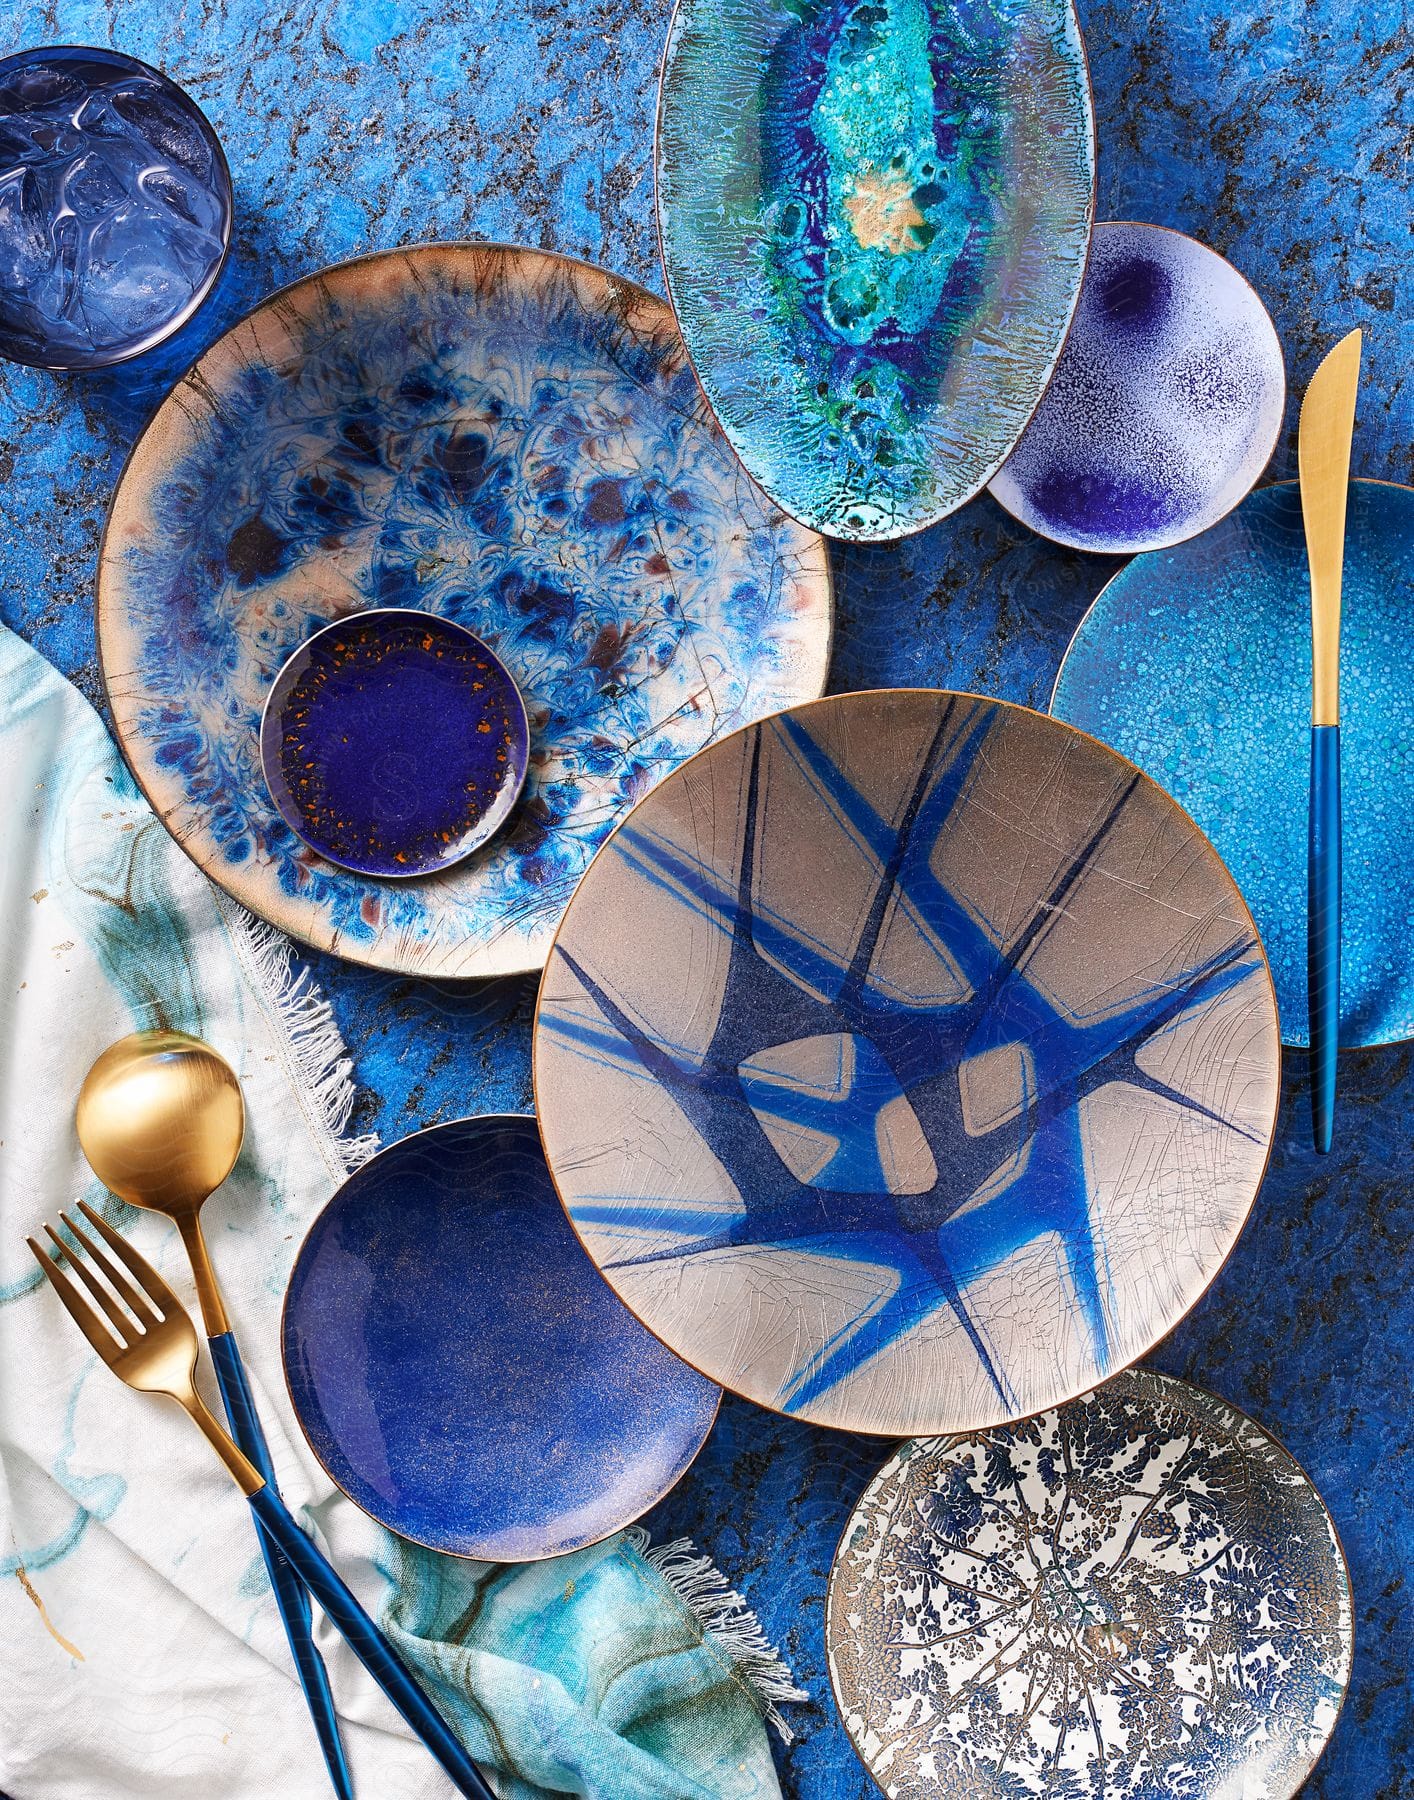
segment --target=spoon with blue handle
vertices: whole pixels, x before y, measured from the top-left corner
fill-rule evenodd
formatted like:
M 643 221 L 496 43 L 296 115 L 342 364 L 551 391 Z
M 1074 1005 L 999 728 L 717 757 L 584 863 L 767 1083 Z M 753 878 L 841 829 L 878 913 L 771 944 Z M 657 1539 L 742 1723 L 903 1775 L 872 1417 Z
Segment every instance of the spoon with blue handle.
M 1313 668 L 1308 871 L 1308 989 L 1314 1147 L 1324 1155 L 1332 1148 L 1340 1010 L 1341 916 L 1341 836 L 1339 671 L 1342 579 L 1348 481 L 1362 342 L 1360 330 L 1351 331 L 1330 351 L 1314 373 L 1302 404 L 1298 432 L 1299 481 L 1311 587 Z
M 222 1401 L 235 1442 L 274 1493 L 274 1470 L 201 1230 L 199 1209 L 235 1166 L 244 1134 L 244 1107 L 237 1076 L 229 1063 L 207 1044 L 184 1033 L 162 1030 L 135 1033 L 108 1048 L 94 1063 L 83 1084 L 76 1109 L 77 1136 L 88 1162 L 104 1185 L 128 1203 L 162 1213 L 175 1222 L 188 1253 Z M 307 1585 L 264 1527 L 259 1534 L 263 1556 L 334 1791 L 343 1800 L 354 1798 L 326 1669 L 313 1640 Z

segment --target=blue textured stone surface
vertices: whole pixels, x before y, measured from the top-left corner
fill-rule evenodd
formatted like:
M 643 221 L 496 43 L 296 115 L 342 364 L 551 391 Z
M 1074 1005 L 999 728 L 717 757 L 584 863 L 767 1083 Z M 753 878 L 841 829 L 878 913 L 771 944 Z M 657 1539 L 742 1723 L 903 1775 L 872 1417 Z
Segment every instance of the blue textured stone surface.
M 441 235 L 512 239 L 586 255 L 656 287 L 651 179 L 653 109 L 665 0 L 541 0 L 514 16 L 485 0 L 448 8 L 431 0 L 315 0 L 298 10 L 239 1 L 179 14 L 155 0 L 20 2 L 0 20 L 0 51 L 47 40 L 109 42 L 168 68 L 210 115 L 228 147 L 236 185 L 236 249 L 213 301 L 162 351 L 101 375 L 74 379 L 0 367 L 0 609 L 95 699 L 91 593 L 103 509 L 129 443 L 174 377 L 214 335 L 273 287 L 350 252 Z M 1406 175 L 1414 139 L 1414 35 L 1402 0 L 1345 8 L 1329 0 L 1200 0 L 1186 6 L 1090 0 L 1080 8 L 1096 90 L 1101 218 L 1144 217 L 1203 236 L 1255 282 L 1283 337 L 1292 396 L 1272 475 L 1294 475 L 1295 401 L 1323 351 L 1356 324 L 1368 333 L 1354 472 L 1408 482 L 1414 474 L 1414 277 Z M 1304 1056 L 1289 1055 L 1276 1150 L 1252 1219 L 1222 1277 L 1154 1359 L 1247 1409 L 1291 1448 L 1330 1504 L 1353 1568 L 1357 1646 L 1352 1689 L 1331 1747 L 1306 1789 L 1319 1800 L 1397 1800 L 1414 1793 L 1409 1566 L 1414 1539 L 1414 1428 L 1411 1424 L 1414 1080 L 1406 1046 L 1344 1055 L 1336 1153 L 1312 1153 Z M 984 497 L 917 539 L 842 552 L 834 687 L 930 681 L 1045 705 L 1067 636 L 1116 563 L 1044 544 Z M 851 1507 L 887 1452 L 878 1441 L 836 1436 L 729 1400 L 689 1479 L 649 1516 L 655 1535 L 690 1529 L 741 1587 L 814 1696 L 779 1759 L 786 1793 L 801 1800 L 878 1800 L 834 1715 L 825 1668 L 822 1615 L 828 1563 Z M 529 1104 L 529 983 L 474 990 L 386 977 L 314 957 L 311 964 L 334 1002 L 365 1090 L 360 1119 L 393 1138 L 435 1119 Z

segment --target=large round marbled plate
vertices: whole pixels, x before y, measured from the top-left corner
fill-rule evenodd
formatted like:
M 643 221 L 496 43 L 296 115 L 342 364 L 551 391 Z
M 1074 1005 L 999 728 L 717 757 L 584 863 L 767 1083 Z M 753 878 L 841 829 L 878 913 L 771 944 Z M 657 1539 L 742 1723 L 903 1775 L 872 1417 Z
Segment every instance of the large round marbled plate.
M 114 496 L 100 561 L 97 625 L 103 672 L 119 742 L 158 815 L 205 871 L 253 911 L 311 945 L 369 965 L 427 976 L 480 977 L 539 968 L 569 892 L 617 817 L 658 778 L 725 730 L 822 691 L 828 658 L 831 598 L 823 542 L 782 515 L 745 477 L 703 404 L 667 305 L 633 284 L 567 258 L 498 246 L 434 245 L 370 256 L 308 277 L 265 303 L 212 347 L 176 388 L 139 440 Z M 374 605 L 425 607 L 472 629 L 506 664 L 524 697 L 531 728 L 530 772 L 512 821 L 495 842 L 454 871 L 396 886 L 325 863 L 280 817 L 261 778 L 258 743 L 261 706 L 285 657 L 328 619 Z
M 712 1427 L 720 1391 L 673 1356 L 616 1300 L 574 1238 L 549 1181 L 534 1122 L 529 1116 L 489 1115 L 429 1127 L 385 1149 L 348 1179 L 310 1227 L 291 1273 L 283 1315 L 283 1354 L 291 1399 L 307 1438 L 332 1480 L 362 1508 L 398 1534 L 439 1551 L 498 1560 L 534 1560 L 584 1547 L 637 1518 L 683 1475 Z
M 1311 675 L 1310 591 L 1298 487 L 1287 482 L 1256 491 L 1220 525 L 1181 547 L 1136 557 L 1103 589 L 1075 633 L 1057 677 L 1051 711 L 1113 745 L 1167 787 L 1213 839 L 1249 903 L 1271 960 L 1285 1043 L 1309 1043 L 1306 951 Z M 1414 962 L 1409 953 L 1414 884 L 1408 832 L 1414 815 L 1414 693 L 1408 650 L 1414 628 L 1414 489 L 1359 479 L 1349 489 L 1343 585 L 1341 670 L 1342 828 L 1341 1047 L 1376 1045 L 1414 1037 Z
M 908 1442 L 870 1483 L 844 1533 L 831 1576 L 825 1625 L 830 1668 L 840 1711 L 860 1757 L 890 1800 L 1178 1800 L 1291 1800 L 1312 1770 L 1333 1729 L 1350 1676 L 1354 1630 L 1349 1576 L 1331 1517 L 1307 1477 L 1286 1451 L 1244 1414 L 1184 1382 L 1141 1369 L 1055 1411 L 985 1435 Z
M 793 516 L 838 538 L 889 539 L 924 528 L 977 494 L 1007 456 L 1043 394 L 1066 335 L 1084 270 L 1093 202 L 1094 142 L 1088 67 L 1071 0 L 982 0 L 961 8 L 935 0 L 678 0 L 665 52 L 658 121 L 657 204 L 666 279 L 687 347 L 710 404 L 749 473 Z
M 702 754 L 643 800 L 600 852 L 568 908 L 542 982 L 533 1049 L 538 1112 L 552 1174 L 577 1231 L 611 1283 L 649 1328 L 712 1379 L 762 1404 L 826 1425 L 893 1435 L 983 1427 L 1079 1394 L 1143 1354 L 1200 1296 L 1232 1248 L 1266 1167 L 1280 1078 L 1276 1009 L 1263 951 L 1233 880 L 1186 814 L 1138 770 L 1092 739 L 1028 710 L 974 696 L 902 690 L 829 698 L 741 731 Z

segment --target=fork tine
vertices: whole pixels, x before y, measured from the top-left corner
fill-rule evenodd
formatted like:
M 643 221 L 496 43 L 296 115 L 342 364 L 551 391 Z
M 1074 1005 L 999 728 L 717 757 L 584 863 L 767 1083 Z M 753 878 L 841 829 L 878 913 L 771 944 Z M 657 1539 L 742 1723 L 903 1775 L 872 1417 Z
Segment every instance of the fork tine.
M 26 1241 L 58 1297 L 93 1348 L 107 1364 L 114 1365 L 122 1353 L 122 1348 L 54 1260 L 33 1237 L 27 1237 Z
M 159 1322 L 159 1316 L 147 1295 L 136 1287 L 126 1274 L 93 1238 L 86 1233 L 71 1214 L 60 1212 L 60 1218 L 63 1223 L 94 1260 L 145 1328 L 150 1329 Z M 109 1227 L 102 1233 L 106 1239 L 110 1236 L 129 1253 L 122 1256 L 122 1262 L 130 1267 L 130 1257 L 136 1254 L 121 1236 Z M 88 1219 L 100 1225 L 106 1225 L 93 1210 L 80 1202 Z
M 81 1281 L 95 1301 L 101 1306 L 120 1340 L 129 1348 L 136 1337 L 138 1328 L 132 1318 L 94 1276 L 80 1255 L 58 1235 L 54 1228 L 46 1222 L 44 1229 L 50 1240 L 66 1259 L 72 1271 Z M 60 1213 L 61 1220 L 78 1238 L 81 1244 L 86 1243 L 83 1235 L 75 1230 L 72 1220 Z M 86 1244 L 87 1249 L 93 1250 L 92 1244 Z
M 151 1264 L 118 1232 L 85 1201 L 79 1200 L 79 1209 L 99 1233 L 142 1290 L 144 1301 L 130 1301 L 143 1317 L 143 1306 L 149 1301 L 161 1318 L 169 1318 L 184 1311 L 176 1295 Z

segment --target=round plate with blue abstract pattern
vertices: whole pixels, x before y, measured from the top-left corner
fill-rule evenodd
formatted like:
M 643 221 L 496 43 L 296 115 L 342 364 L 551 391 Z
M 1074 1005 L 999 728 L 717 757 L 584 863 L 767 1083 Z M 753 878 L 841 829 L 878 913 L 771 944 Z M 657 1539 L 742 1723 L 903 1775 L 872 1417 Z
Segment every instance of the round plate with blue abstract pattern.
M 284 819 L 322 856 L 356 872 L 400 878 L 429 873 L 461 861 L 503 825 L 520 791 L 527 765 L 528 729 L 523 702 L 503 665 L 475 635 L 446 618 L 417 609 L 369 609 L 321 628 L 291 656 L 272 686 L 263 714 L 259 749 L 267 785 Z
M 1094 552 L 1126 554 L 1174 545 L 1209 528 L 1238 504 L 1260 477 L 1276 445 L 1286 402 L 1282 349 L 1270 317 L 1250 283 L 1207 246 L 1170 229 L 1121 221 L 1096 225 L 1079 306 L 1054 378 L 1017 448 L 990 484 L 991 494 L 1014 516 L 1052 541 Z
M 1059 1403 L 1136 1360 L 1196 1302 L 1232 1248 L 1266 1167 L 1280 1080 L 1276 1009 L 1263 951 L 1233 880 L 1189 818 L 1141 772 L 1092 739 L 1028 710 L 974 696 L 903 690 L 845 695 L 795 709 L 716 744 L 648 796 L 608 841 L 569 906 L 542 982 L 533 1055 L 542 1133 L 558 1190 L 590 1254 L 639 1317 L 704 1374 L 764 1405 L 829 1426 L 894 1435 L 977 1428 Z
M 98 634 L 105 683 L 120 743 L 157 814 L 204 870 L 250 909 L 310 945 L 377 967 L 428 976 L 482 977 L 539 968 L 570 891 L 616 819 L 662 775 L 728 729 L 822 691 L 830 637 L 830 585 L 823 541 L 782 515 L 749 481 L 709 417 L 666 304 L 632 284 L 567 258 L 495 246 L 438 245 L 374 255 L 309 277 L 268 301 L 213 346 L 176 388 L 139 440 L 114 497 L 99 565 Z M 422 607 L 474 630 L 507 666 L 525 702 L 532 740 L 524 795 L 503 833 L 452 871 L 394 884 L 331 866 L 292 830 L 269 798 L 258 761 L 260 712 L 280 665 L 318 626 L 368 606 Z
M 839 1710 L 861 1758 L 890 1800 L 1292 1800 L 1330 1737 L 1348 1684 L 1354 1643 L 1349 1576 L 1331 1517 L 1307 1477 L 1286 1451 L 1245 1415 L 1189 1384 L 1142 1369 L 1029 1421 L 979 1436 L 908 1442 L 870 1484 L 845 1530 L 829 1584 L 825 1636 Z
M 793 516 L 839 538 L 886 539 L 923 529 L 977 493 L 1009 453 L 1044 392 L 1067 332 L 1085 265 L 1095 183 L 1092 107 L 1084 50 L 1071 0 L 978 0 L 962 8 L 939 0 L 678 0 L 666 47 L 658 119 L 657 204 L 666 279 L 684 338 L 707 397 L 746 470 Z
M 1285 1043 L 1309 1043 L 1306 955 L 1311 659 L 1309 584 L 1298 487 L 1285 483 L 1259 490 L 1213 530 L 1179 548 L 1138 557 L 1109 582 L 1080 624 L 1058 674 L 1051 711 L 1111 744 L 1144 768 L 1186 807 L 1225 857 L 1250 906 L 1272 963 Z M 1407 952 L 1414 909 L 1414 862 L 1408 854 L 1409 819 L 1414 818 L 1414 687 L 1409 676 L 1409 646 L 1414 629 L 1414 490 L 1357 479 L 1349 491 L 1343 584 L 1341 669 L 1342 827 L 1341 1046 L 1367 1046 L 1414 1038 L 1414 966 Z
M 594 1543 L 639 1516 L 685 1473 L 715 1420 L 720 1391 L 673 1356 L 616 1299 L 575 1240 L 550 1183 L 533 1118 L 501 1114 L 455 1121 L 423 1130 L 379 1153 L 346 1182 L 310 1228 L 290 1276 L 283 1317 L 284 1361 L 292 1402 L 311 1446 L 334 1482 L 365 1511 L 404 1538 L 447 1553 L 509 1561 L 537 1560 Z

